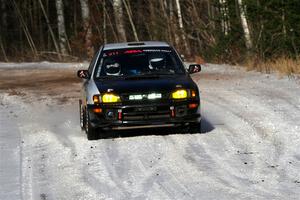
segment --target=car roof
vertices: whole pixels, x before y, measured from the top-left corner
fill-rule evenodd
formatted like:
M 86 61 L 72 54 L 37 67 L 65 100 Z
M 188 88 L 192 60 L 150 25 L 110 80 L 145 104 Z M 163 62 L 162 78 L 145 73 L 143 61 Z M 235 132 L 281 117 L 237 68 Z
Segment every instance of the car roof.
M 119 49 L 132 48 L 149 47 L 170 47 L 170 45 L 165 42 L 157 41 L 142 41 L 140 42 L 136 42 L 118 43 L 113 43 L 105 44 L 103 48 L 103 50 L 112 50 Z

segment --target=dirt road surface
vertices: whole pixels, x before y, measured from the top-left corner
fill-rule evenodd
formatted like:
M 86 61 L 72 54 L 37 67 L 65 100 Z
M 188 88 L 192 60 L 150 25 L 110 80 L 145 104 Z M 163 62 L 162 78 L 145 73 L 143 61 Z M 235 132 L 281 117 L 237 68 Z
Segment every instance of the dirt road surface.
M 79 129 L 78 98 L 81 82 L 76 77 L 76 70 L 70 67 L 61 69 L 48 67 L 41 69 L 37 63 L 30 68 L 12 64 L 10 68 L 0 68 L 0 200 L 18 199 L 27 200 L 88 199 L 209 199 L 300 199 L 300 85 L 295 79 L 279 78 L 275 75 L 266 75 L 255 72 L 250 72 L 224 65 L 205 65 L 202 72 L 193 76 L 201 91 L 202 114 L 203 118 L 203 134 L 182 134 L 170 129 L 150 130 L 139 130 L 115 133 L 113 138 L 92 141 L 88 141 L 85 134 Z

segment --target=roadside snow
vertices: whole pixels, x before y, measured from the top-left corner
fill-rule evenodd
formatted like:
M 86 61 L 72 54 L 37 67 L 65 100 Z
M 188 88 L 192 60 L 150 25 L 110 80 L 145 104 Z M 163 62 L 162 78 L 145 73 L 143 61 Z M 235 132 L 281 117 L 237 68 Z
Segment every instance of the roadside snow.
M 224 65 L 205 65 L 201 73 L 192 76 L 197 83 L 201 93 L 204 134 L 173 134 L 167 129 L 149 131 L 141 130 L 126 133 L 121 137 L 88 142 L 85 135 L 79 128 L 77 99 L 72 98 L 64 103 L 58 102 L 56 96 L 47 96 L 37 99 L 34 91 L 20 88 L 21 93 L 10 94 L 6 91 L 0 91 L 0 139 L 0 199 L 45 199 L 49 200 L 62 199 L 299 199 L 300 195 L 300 86 L 294 79 L 284 78 L 280 79 L 275 75 L 266 75 Z M 77 89 L 75 84 L 65 84 L 64 90 L 60 89 L 62 94 L 67 95 Z M 55 66 L 48 62 L 45 66 Z
M 2 96 L 3 95 L 1 92 L 0 101 L 0 162 L 0 199 L 21 199 L 21 175 L 21 165 L 22 161 L 21 154 L 21 136 L 18 128 L 16 122 L 15 124 L 16 114 L 13 110 L 18 110 L 18 106 L 12 107 L 15 105 L 6 106 L 5 99 L 6 95 Z
M 86 69 L 88 65 L 88 63 L 57 63 L 44 61 L 42 62 L 34 62 L 16 63 L 12 63 L 0 62 L 0 70 L 1 68 L 6 69 L 12 69 L 16 68 L 27 69 L 37 68 L 38 69 L 64 68 L 69 68 L 82 69 L 80 68 Z

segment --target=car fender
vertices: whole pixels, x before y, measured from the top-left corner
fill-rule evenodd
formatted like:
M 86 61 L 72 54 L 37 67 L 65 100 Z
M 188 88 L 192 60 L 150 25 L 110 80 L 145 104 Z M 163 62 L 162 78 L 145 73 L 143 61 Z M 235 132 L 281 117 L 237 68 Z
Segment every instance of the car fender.
M 94 80 L 92 79 L 91 78 L 88 82 L 88 84 L 86 84 L 86 104 L 94 104 L 93 100 L 93 96 L 95 95 L 99 95 L 100 94 L 98 89 L 96 85 Z

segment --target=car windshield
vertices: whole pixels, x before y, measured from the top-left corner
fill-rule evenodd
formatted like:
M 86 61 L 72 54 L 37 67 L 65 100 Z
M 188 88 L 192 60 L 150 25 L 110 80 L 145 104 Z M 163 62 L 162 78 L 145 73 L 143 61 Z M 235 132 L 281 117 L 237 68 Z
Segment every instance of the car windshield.
M 185 70 L 183 65 L 177 55 L 175 51 L 170 48 L 138 48 L 136 49 L 128 49 L 108 50 L 103 52 L 102 57 L 96 66 L 95 77 L 98 78 L 114 77 L 127 76 L 161 75 L 185 74 Z

